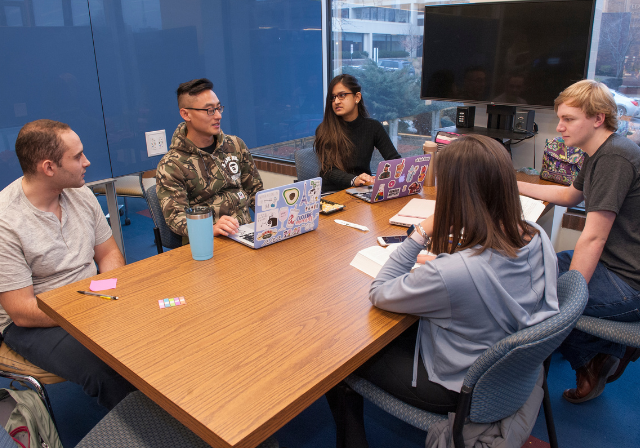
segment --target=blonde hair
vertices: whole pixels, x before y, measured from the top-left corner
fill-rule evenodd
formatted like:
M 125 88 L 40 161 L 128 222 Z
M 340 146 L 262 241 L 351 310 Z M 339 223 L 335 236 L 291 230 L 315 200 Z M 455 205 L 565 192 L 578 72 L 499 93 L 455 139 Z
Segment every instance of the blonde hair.
M 592 80 L 583 80 L 575 83 L 565 89 L 554 101 L 554 109 L 557 114 L 560 104 L 566 104 L 567 106 L 580 108 L 589 119 L 593 117 L 597 114 L 602 112 L 605 116 L 604 125 L 606 129 L 614 132 L 618 129 L 617 108 L 613 95 L 605 84 Z

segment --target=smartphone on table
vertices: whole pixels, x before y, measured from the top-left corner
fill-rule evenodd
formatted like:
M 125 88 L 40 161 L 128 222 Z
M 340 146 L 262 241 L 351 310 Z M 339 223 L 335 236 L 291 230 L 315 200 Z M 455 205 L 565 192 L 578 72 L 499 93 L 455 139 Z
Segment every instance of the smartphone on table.
M 382 236 L 377 238 L 379 244 L 384 247 L 388 246 L 390 244 L 398 243 L 402 243 L 407 237 L 407 235 L 398 235 L 396 236 Z

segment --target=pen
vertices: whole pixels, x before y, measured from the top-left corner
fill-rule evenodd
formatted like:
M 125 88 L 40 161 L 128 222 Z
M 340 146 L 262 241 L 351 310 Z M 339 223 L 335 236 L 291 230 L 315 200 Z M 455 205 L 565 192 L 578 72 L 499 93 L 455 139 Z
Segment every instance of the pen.
M 107 295 L 103 294 L 90 292 L 86 291 L 77 291 L 78 293 L 86 295 L 96 296 L 104 299 L 111 300 L 118 300 L 118 297 L 116 296 Z

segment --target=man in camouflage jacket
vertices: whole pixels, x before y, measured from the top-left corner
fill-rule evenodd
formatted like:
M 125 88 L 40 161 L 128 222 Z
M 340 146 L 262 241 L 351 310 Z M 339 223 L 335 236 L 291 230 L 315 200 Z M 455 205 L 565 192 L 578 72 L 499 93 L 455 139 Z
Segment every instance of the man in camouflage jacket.
M 255 208 L 255 194 L 262 189 L 263 183 L 245 143 L 238 137 L 224 134 L 220 129 L 222 107 L 213 91 L 211 82 L 204 78 L 181 84 L 177 91 L 180 113 L 185 121 L 178 126 L 173 135 L 169 152 L 159 162 L 156 177 L 156 188 L 158 197 L 166 222 L 173 232 L 183 236 L 185 242 L 187 235 L 186 216 L 184 208 L 188 206 L 209 205 L 214 211 L 214 235 L 235 233 L 240 225 L 251 222 L 249 208 Z

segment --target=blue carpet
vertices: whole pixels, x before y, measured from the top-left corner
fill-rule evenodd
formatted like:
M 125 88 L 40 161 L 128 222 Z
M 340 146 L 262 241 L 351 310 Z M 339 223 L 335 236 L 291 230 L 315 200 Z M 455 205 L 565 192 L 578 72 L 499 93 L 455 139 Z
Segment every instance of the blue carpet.
M 575 374 L 566 362 L 557 353 L 552 359 L 548 383 L 560 447 L 566 448 L 582 447 L 617 448 L 638 446 L 640 427 L 637 421 L 640 414 L 640 386 L 632 380 L 640 375 L 640 362 L 630 364 L 625 373 L 617 382 L 607 385 L 604 393 L 596 399 L 579 405 L 570 404 L 561 398 L 562 390 L 575 386 Z M 84 394 L 80 386 L 66 382 L 47 387 L 57 421 L 62 442 L 65 447 L 74 447 L 108 411 L 97 404 L 96 400 Z M 282 447 L 292 448 L 321 448 L 335 446 L 335 429 L 327 402 L 323 397 L 314 403 L 275 434 Z M 390 416 L 369 403 L 365 401 L 365 423 L 371 448 L 395 447 L 424 448 L 425 433 Z M 157 254 L 154 242 L 152 219 L 137 212 L 148 210 L 144 199 L 128 199 L 130 225 L 122 227 L 128 264 Z M 549 442 L 542 411 L 533 430 L 533 437 Z M 0 378 L 0 387 L 8 387 L 9 380 Z M 101 196 L 99 200 L 106 212 L 106 201 Z

